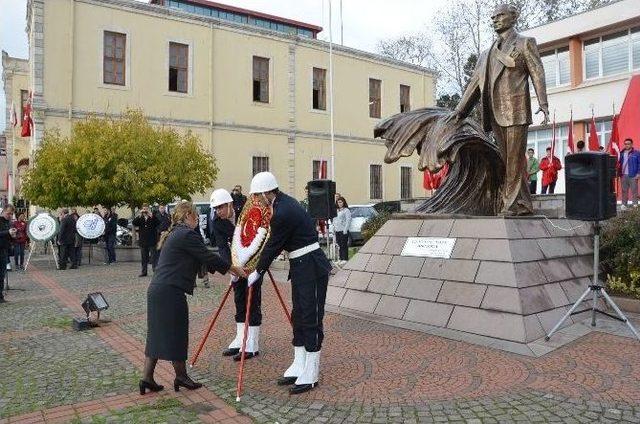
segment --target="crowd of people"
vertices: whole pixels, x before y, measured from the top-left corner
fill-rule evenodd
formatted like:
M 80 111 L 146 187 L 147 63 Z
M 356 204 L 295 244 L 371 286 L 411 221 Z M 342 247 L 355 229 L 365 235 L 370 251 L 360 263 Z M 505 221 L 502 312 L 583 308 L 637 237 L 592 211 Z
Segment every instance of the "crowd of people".
M 629 199 L 634 206 L 638 206 L 638 180 L 640 180 L 640 152 L 636 151 L 634 147 L 634 143 L 631 138 L 627 138 L 624 142 L 623 148 L 619 155 L 617 165 L 617 175 L 620 181 L 620 188 L 622 205 L 621 209 L 626 210 Z M 542 171 L 541 189 L 540 194 L 554 194 L 555 188 L 562 165 L 560 159 L 552 153 L 552 148 L 547 146 L 545 156 L 539 160 L 535 156 L 534 149 L 530 148 L 527 151 L 527 165 L 526 176 L 529 183 L 529 189 L 531 194 L 537 194 L 538 174 Z M 576 153 L 585 153 L 585 141 L 579 140 L 576 145 Z M 604 147 L 600 146 L 599 151 L 604 151 Z

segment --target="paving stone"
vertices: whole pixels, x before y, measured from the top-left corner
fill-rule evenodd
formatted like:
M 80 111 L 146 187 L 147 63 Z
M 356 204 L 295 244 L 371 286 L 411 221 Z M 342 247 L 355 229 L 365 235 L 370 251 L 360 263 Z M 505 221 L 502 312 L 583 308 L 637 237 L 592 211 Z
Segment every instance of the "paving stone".
M 558 308 L 548 311 L 543 312 L 536 314 L 544 330 L 545 334 L 548 334 L 553 327 L 557 324 L 564 315 L 567 312 L 568 308 L 564 307 L 562 308 Z M 565 322 L 561 328 L 573 324 L 573 320 L 570 316 Z
M 399 296 L 416 299 L 434 301 L 436 300 L 443 283 L 442 281 L 422 278 L 408 277 L 401 277 L 401 279 L 395 294 Z
M 543 253 L 545 258 L 549 259 L 553 258 L 562 257 L 572 256 L 577 255 L 570 238 L 547 238 L 545 239 L 538 239 L 537 242 L 540 248 Z
M 440 327 L 445 327 L 449 319 L 453 306 L 418 300 L 411 300 L 403 318 L 404 320 L 432 325 Z
M 344 269 L 348 270 L 363 271 L 365 270 L 366 265 L 370 258 L 372 254 L 357 253 L 345 264 Z
M 374 312 L 377 315 L 379 315 L 398 319 L 402 319 L 409 302 L 409 299 L 401 298 L 390 296 L 382 295 L 382 296 Z
M 566 258 L 567 265 L 568 265 L 574 277 L 579 278 L 593 276 L 593 257 L 587 256 L 573 256 L 575 257 Z
M 593 237 L 588 237 L 582 236 L 580 237 L 573 237 L 570 239 L 572 244 L 578 255 L 593 255 Z
M 542 272 L 540 264 L 537 262 L 520 263 L 514 264 L 497 262 L 481 261 L 475 282 L 483 284 L 495 285 L 513 287 L 525 287 L 547 283 L 547 280 Z
M 471 238 L 487 239 L 492 238 L 504 239 L 511 238 L 520 238 L 521 235 L 517 229 L 511 226 L 507 227 L 505 223 L 505 219 L 497 218 L 489 219 L 456 219 L 450 233 L 450 237 Z
M 452 329 L 464 331 L 470 333 L 483 335 L 519 342 L 525 342 L 524 322 L 521 316 L 504 312 L 492 311 L 471 308 L 460 306 L 456 306 L 453 311 L 451 318 L 447 327 Z
M 458 238 L 455 243 L 451 258 L 458 259 L 472 259 L 475 251 L 478 244 L 478 239 L 466 239 Z
M 450 232 L 453 225 L 454 219 L 425 219 L 421 227 L 418 235 L 425 237 L 448 237 Z
M 417 277 L 419 275 L 425 260 L 424 258 L 403 256 L 394 256 L 389 267 L 387 271 L 388 274 Z
M 340 287 L 344 287 L 349 277 L 350 273 L 350 271 L 346 270 L 341 270 L 331 277 L 329 281 L 329 285 L 334 286 Z
M 393 236 L 414 237 L 418 235 L 423 222 L 423 220 L 403 219 L 390 219 L 384 224 L 376 234 L 379 236 Z
M 344 296 L 340 306 L 346 308 L 369 313 L 373 313 L 380 299 L 380 294 L 357 291 L 358 290 L 347 290 Z
M 466 282 L 474 282 L 480 262 L 475 260 L 453 259 L 449 259 L 444 261 L 442 269 L 442 279 L 446 280 Z
M 552 302 L 554 308 L 559 307 L 565 306 L 570 303 L 562 287 L 559 283 L 544 284 L 544 288 L 549 296 Z
M 486 286 L 477 284 L 445 281 L 439 294 L 437 300 L 440 303 L 444 303 L 474 307 L 478 307 L 481 303 L 486 290 Z
M 407 237 L 390 237 L 386 245 L 383 253 L 389 255 L 400 255 L 402 251 L 407 240 Z
M 519 219 L 514 221 L 516 221 L 516 225 L 519 231 L 523 238 L 540 238 L 549 237 L 549 232 L 544 224 L 543 220 L 525 219 Z
M 582 278 L 578 279 L 573 279 L 561 282 L 560 285 L 568 299 L 571 304 L 577 301 L 591 283 L 591 280 L 588 278 Z
M 327 289 L 326 299 L 326 303 L 335 306 L 339 306 L 344 296 L 346 289 L 341 287 L 328 286 Z
M 491 310 L 515 313 L 520 315 L 522 312 L 522 308 L 519 293 L 519 289 L 507 287 L 489 286 L 487 290 L 481 305 L 482 308 Z
M 364 291 L 366 290 L 372 278 L 373 274 L 369 272 L 352 271 L 345 285 L 346 288 Z
M 369 284 L 367 290 L 371 292 L 380 293 L 389 295 L 393 295 L 396 291 L 401 279 L 401 276 L 392 275 L 384 274 L 373 274 L 373 275 Z
M 366 266 L 365 270 L 369 272 L 380 273 L 386 273 L 392 259 L 394 257 L 390 255 L 382 255 L 372 254 Z
M 554 260 L 541 261 L 540 266 L 546 278 L 549 282 L 557 282 L 573 278 L 570 268 L 569 268 L 565 259 L 552 259 Z
M 384 249 L 389 239 L 389 237 L 375 235 L 369 239 L 359 251 L 361 253 L 380 254 L 384 252 Z

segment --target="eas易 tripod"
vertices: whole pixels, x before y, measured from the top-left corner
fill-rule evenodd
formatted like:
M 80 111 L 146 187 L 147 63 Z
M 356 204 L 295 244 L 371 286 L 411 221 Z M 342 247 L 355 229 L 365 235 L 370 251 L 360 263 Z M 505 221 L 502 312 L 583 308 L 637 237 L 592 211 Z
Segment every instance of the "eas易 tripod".
M 245 352 L 248 333 L 250 310 L 253 291 L 253 286 L 250 286 L 247 297 L 246 306 L 245 322 L 242 346 L 240 353 L 241 356 L 236 393 L 236 402 L 240 401 L 241 392 L 242 392 L 244 366 L 245 358 Z M 190 362 L 190 367 L 194 366 L 206 342 L 231 291 L 234 284 L 230 284 L 223 297 L 220 305 L 214 314 L 200 343 Z M 292 319 L 280 292 L 277 286 L 270 270 L 267 271 L 275 291 L 289 323 L 292 324 Z
M 596 312 L 625 323 L 636 337 L 640 340 L 640 335 L 632 324 L 606 292 L 604 288 L 599 282 L 598 274 L 599 268 L 599 253 L 600 231 L 601 227 L 599 221 L 595 221 L 594 236 L 594 247 L 593 278 L 592 283 L 562 318 L 545 337 L 546 342 L 555 333 L 568 318 L 569 316 L 585 312 L 591 310 L 591 326 L 596 327 Z M 598 294 L 601 294 L 604 299 L 612 308 L 616 312 L 617 316 L 605 312 L 597 308 Z M 575 310 L 585 299 L 591 292 L 592 296 L 592 308 L 575 312 Z

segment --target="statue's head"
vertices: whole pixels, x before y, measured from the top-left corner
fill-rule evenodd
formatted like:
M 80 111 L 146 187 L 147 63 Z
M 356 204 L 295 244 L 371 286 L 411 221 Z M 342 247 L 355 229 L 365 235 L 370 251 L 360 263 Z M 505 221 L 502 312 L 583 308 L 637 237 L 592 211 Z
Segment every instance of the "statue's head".
M 514 27 L 517 21 L 518 17 L 518 11 L 516 7 L 512 5 L 508 4 L 501 4 L 496 7 L 492 13 L 491 17 L 493 24 L 494 30 L 499 34 L 510 29 Z

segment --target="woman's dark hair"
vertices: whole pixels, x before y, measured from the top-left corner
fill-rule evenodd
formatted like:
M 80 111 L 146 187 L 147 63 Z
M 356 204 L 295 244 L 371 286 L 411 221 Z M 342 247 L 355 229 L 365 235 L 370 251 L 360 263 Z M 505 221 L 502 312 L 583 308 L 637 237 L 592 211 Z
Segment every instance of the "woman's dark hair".
M 338 206 L 338 201 L 342 201 L 345 208 L 348 208 L 348 204 L 345 198 L 341 196 L 336 200 L 336 206 Z

